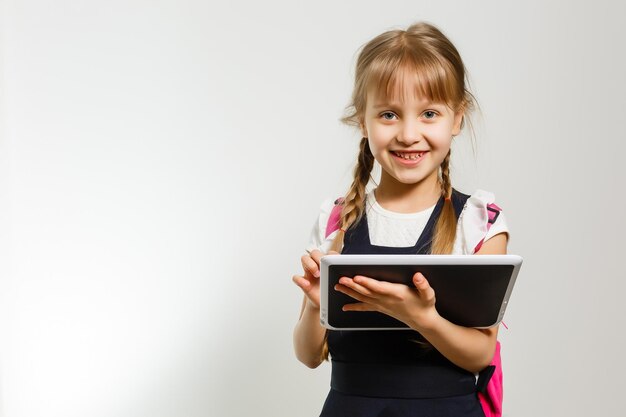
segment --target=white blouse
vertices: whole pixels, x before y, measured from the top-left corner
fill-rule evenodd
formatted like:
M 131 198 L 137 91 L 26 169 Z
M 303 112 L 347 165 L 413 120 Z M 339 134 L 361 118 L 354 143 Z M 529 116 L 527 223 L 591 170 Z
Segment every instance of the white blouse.
M 417 241 L 434 209 L 434 205 L 424 210 L 414 213 L 399 213 L 387 210 L 380 206 L 376 200 L 374 190 L 366 194 L 366 212 L 371 244 L 378 246 L 397 247 L 406 247 L 413 246 Z M 487 224 L 488 216 L 487 205 L 495 202 L 495 198 L 492 193 L 482 190 L 478 190 L 469 197 L 459 217 L 453 254 L 473 254 L 475 248 L 482 239 L 486 240 L 500 233 L 509 233 L 504 213 L 500 212 L 496 220 L 487 232 Z M 320 213 L 311 231 L 309 242 L 306 248 L 307 252 L 317 249 L 324 253 L 328 251 L 337 232 L 335 231 L 325 238 L 326 227 L 335 199 L 328 198 L 320 205 Z

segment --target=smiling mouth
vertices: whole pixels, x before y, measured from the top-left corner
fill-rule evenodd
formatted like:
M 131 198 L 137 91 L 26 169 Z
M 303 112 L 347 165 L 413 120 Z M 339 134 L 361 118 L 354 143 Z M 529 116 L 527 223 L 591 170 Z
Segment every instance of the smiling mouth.
M 391 151 L 394 155 L 400 158 L 407 160 L 415 160 L 419 159 L 422 155 L 426 153 L 425 151 L 417 152 L 401 152 Z

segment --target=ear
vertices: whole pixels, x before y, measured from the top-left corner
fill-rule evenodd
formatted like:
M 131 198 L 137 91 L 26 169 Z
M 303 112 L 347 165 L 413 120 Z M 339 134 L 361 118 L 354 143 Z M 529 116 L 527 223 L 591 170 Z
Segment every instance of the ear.
M 452 131 L 452 136 L 456 136 L 459 135 L 463 124 L 463 120 L 465 111 L 463 109 L 461 110 L 460 110 L 455 114 L 454 119 Z

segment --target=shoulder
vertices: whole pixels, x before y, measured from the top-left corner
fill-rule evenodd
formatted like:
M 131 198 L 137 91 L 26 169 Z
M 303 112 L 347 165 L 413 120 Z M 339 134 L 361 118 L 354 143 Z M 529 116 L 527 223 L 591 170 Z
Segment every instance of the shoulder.
M 481 243 L 500 233 L 509 233 L 504 212 L 501 207 L 496 203 L 496 199 L 494 193 L 479 189 L 467 197 L 467 198 L 460 214 L 457 226 L 457 236 L 454 253 L 472 254 Z
M 478 223 L 485 223 L 489 218 L 489 210 L 495 210 L 501 213 L 502 209 L 495 202 L 495 195 L 491 192 L 479 189 L 470 195 L 459 192 L 454 190 L 452 197 L 456 210 L 458 207 L 459 217 L 459 221 L 463 220 L 468 221 L 475 221 Z
M 329 220 L 335 206 L 341 202 L 336 198 L 327 198 L 322 201 L 319 207 L 318 215 L 313 225 L 306 248 L 305 248 L 307 252 L 317 249 L 325 253 L 330 245 L 337 232 L 335 231 L 327 236 L 326 233 Z

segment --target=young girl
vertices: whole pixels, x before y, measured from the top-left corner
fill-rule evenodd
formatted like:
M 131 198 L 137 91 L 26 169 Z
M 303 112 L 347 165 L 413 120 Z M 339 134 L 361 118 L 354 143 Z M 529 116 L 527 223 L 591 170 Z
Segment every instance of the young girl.
M 504 216 L 500 214 L 488 229 L 488 205 L 493 203 L 493 195 L 482 190 L 467 196 L 452 188 L 449 173 L 451 143 L 460 132 L 475 102 L 466 87 L 465 68 L 455 47 L 437 28 L 425 23 L 417 23 L 404 30 L 387 31 L 364 45 L 357 61 L 352 102 L 344 122 L 357 126 L 362 134 L 353 183 L 343 199 L 335 202 L 342 205 L 338 230 L 326 236 L 328 218 L 333 207 L 332 199 L 323 204 L 306 255 L 302 257 L 303 275 L 292 278 L 305 294 L 301 314 L 294 331 L 294 346 L 297 359 L 313 369 L 330 356 L 332 363 L 331 388 L 320 416 L 484 416 L 476 392 L 476 374 L 489 364 L 495 352 L 497 328 L 477 329 L 458 326 L 441 317 L 435 307 L 435 294 L 426 277 L 417 272 L 413 278 L 414 288 L 361 276 L 342 278 L 335 289 L 353 297 L 357 302 L 344 306 L 345 311 L 379 311 L 405 323 L 413 330 L 391 331 L 328 331 L 320 325 L 319 263 L 325 253 L 360 254 L 505 254 L 508 234 Z M 381 176 L 376 188 L 366 192 L 375 160 L 381 165 Z

